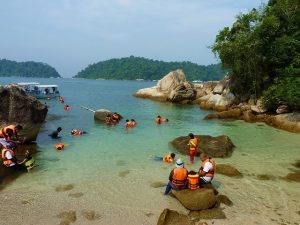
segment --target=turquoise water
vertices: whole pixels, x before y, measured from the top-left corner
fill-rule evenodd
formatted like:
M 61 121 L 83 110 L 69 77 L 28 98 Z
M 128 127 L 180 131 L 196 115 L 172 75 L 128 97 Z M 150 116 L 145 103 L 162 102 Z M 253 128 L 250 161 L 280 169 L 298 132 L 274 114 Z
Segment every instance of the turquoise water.
M 156 85 L 152 82 L 83 80 L 65 79 L 42 79 L 0 78 L 0 84 L 16 82 L 36 81 L 45 84 L 58 84 L 67 104 L 72 107 L 72 111 L 63 111 L 63 104 L 53 100 L 45 102 L 50 106 L 46 122 L 42 127 L 37 140 L 39 152 L 35 157 L 39 166 L 30 173 L 20 177 L 0 193 L 0 198 L 11 198 L 15 200 L 7 205 L 22 215 L 25 222 L 20 224 L 58 224 L 59 219 L 55 216 L 66 209 L 79 211 L 90 209 L 101 215 L 101 220 L 87 221 L 82 217 L 78 216 L 77 224 L 155 224 L 159 214 L 164 208 L 173 208 L 180 211 L 185 211 L 176 200 L 162 196 L 163 188 L 150 187 L 153 182 L 166 182 L 172 167 L 150 159 L 154 155 L 163 155 L 172 151 L 168 144 L 172 139 L 190 133 L 216 135 L 227 134 L 237 147 L 231 158 L 225 159 L 217 159 L 217 163 L 231 163 L 244 174 L 244 179 L 234 179 L 217 175 L 215 181 L 221 192 L 229 196 L 234 201 L 235 207 L 224 209 L 232 224 L 237 224 L 248 218 L 250 224 L 260 223 L 269 224 L 271 216 L 277 221 L 283 220 L 293 222 L 298 219 L 295 207 L 299 206 L 299 184 L 286 182 L 278 178 L 290 172 L 291 165 L 299 156 L 300 136 L 260 124 L 251 124 L 240 121 L 229 122 L 219 121 L 205 121 L 201 119 L 209 112 L 201 110 L 195 105 L 178 105 L 135 98 L 131 95 L 141 88 Z M 80 104 L 95 109 L 103 108 L 116 111 L 128 119 L 134 118 L 139 123 L 135 129 L 126 130 L 123 125 L 123 121 L 117 126 L 108 126 L 94 120 L 91 112 L 81 109 Z M 59 141 L 50 139 L 47 135 L 59 126 L 63 128 L 61 141 L 67 145 L 64 151 L 59 152 L 54 149 L 54 145 Z M 160 126 L 154 125 L 154 118 L 158 115 L 169 118 L 170 123 Z M 69 133 L 73 128 L 85 130 L 88 134 L 80 137 L 72 137 Z M 67 184 L 75 185 L 72 190 L 64 192 L 56 192 L 55 187 Z M 276 177 L 271 181 L 259 181 L 255 178 L 257 174 L 267 174 Z M 261 215 L 253 218 L 254 209 L 260 209 L 264 204 L 268 206 Z M 77 198 L 68 197 L 68 193 L 83 192 L 83 197 Z M 186 165 L 190 169 L 198 169 L 199 160 L 194 166 Z M 31 202 L 24 207 L 19 207 L 22 201 Z M 189 157 L 177 155 L 187 162 Z M 8 216 L 7 220 L 13 222 Z M 45 210 L 51 207 L 51 211 Z M 2 218 L 7 216 L 0 214 Z

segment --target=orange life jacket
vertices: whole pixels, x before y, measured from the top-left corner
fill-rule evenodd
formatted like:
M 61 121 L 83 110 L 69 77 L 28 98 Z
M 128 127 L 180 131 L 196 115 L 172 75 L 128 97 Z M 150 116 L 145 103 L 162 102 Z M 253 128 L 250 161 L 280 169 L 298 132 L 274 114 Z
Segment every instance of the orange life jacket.
M 64 110 L 69 111 L 71 108 L 72 107 L 64 106 Z
M 83 133 L 79 130 L 75 130 L 77 129 L 73 130 L 72 131 L 72 135 L 77 136 L 83 135 L 81 134 Z
M 3 149 L 2 152 L 3 165 L 8 166 L 9 166 L 14 163 L 15 163 L 14 156 L 15 158 L 15 154 L 13 150 L 7 149 Z M 7 159 L 6 156 L 5 157 L 7 151 L 9 151 L 11 154 L 13 158 L 11 159 Z
M 207 159 L 201 163 L 201 166 L 199 170 L 202 171 L 203 171 L 203 169 L 205 165 L 205 163 L 210 162 L 212 165 L 213 166 L 204 176 L 210 177 L 214 177 L 215 167 L 215 160 L 211 158 L 209 158 Z
M 186 184 L 188 172 L 186 168 L 175 168 L 173 171 L 173 178 L 172 183 L 177 186 L 185 186 Z
M 198 140 L 195 136 L 194 139 L 190 139 L 189 143 L 190 149 L 190 151 L 196 151 L 198 143 Z
M 164 155 L 163 160 L 165 162 L 172 163 L 173 161 L 173 159 L 170 154 L 165 156 Z
M 199 175 L 197 174 L 195 175 L 188 175 L 188 188 L 192 190 L 198 189 L 199 187 Z
M 62 143 L 57 144 L 55 146 L 56 150 L 63 150 L 64 146 L 64 144 Z

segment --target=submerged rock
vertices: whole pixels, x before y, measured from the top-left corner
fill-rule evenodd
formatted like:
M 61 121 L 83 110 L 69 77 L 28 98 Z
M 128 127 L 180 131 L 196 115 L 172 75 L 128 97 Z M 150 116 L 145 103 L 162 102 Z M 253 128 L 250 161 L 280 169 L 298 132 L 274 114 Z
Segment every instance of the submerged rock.
M 216 173 L 224 175 L 231 177 L 243 178 L 241 177 L 243 177 L 242 173 L 239 172 L 236 168 L 229 164 L 217 164 L 216 167 Z
M 275 180 L 275 177 L 271 175 L 265 174 L 259 174 L 261 175 L 257 175 L 257 179 L 260 180 Z
M 300 169 L 300 160 L 298 160 L 293 164 L 292 165 Z
M 63 225 L 67 225 L 73 223 L 77 220 L 76 213 L 77 212 L 72 210 L 70 211 L 65 211 L 61 213 L 57 216 L 58 218 L 62 219 L 61 223 L 59 224 Z
M 226 219 L 225 213 L 220 209 L 218 208 L 214 208 L 212 209 L 207 209 L 199 211 L 190 211 L 189 216 L 194 220 L 207 219 L 205 220 L 218 219 Z
M 190 210 L 195 210 L 195 211 L 212 208 L 216 203 L 216 197 L 213 190 L 212 189 L 200 188 L 201 189 L 193 190 L 187 189 L 179 191 L 173 190 L 172 191 L 173 195 L 177 198 L 184 207 Z
M 26 93 L 24 90 L 17 86 L 13 85 L 6 86 L 0 86 L 0 100 L 1 104 L 0 111 L 0 128 L 4 127 L 4 126 L 16 123 L 21 124 L 23 128 L 19 135 L 21 139 L 28 143 L 36 140 L 38 134 L 41 126 L 45 119 L 48 111 L 47 106 L 43 104 L 35 98 Z
M 295 172 L 287 174 L 285 177 L 282 178 L 287 181 L 291 181 L 300 182 L 300 171 L 295 171 Z
M 158 220 L 157 225 L 194 225 L 194 224 L 187 215 L 181 214 L 174 210 L 166 209 L 164 209 L 160 216 Z
M 111 115 L 112 116 L 114 112 L 104 109 L 97 109 L 99 110 L 95 110 L 94 115 L 94 119 L 96 120 L 105 121 L 107 115 Z M 119 114 L 118 114 L 121 119 L 124 118 Z
M 135 97 L 148 98 L 154 100 L 162 101 L 179 102 L 184 102 L 182 103 L 189 102 L 195 100 L 197 93 L 194 85 L 186 81 L 185 75 L 183 71 L 179 69 L 180 70 L 173 71 L 169 73 L 160 80 L 158 81 L 157 86 L 154 87 L 141 89 L 134 94 Z
M 198 139 L 197 155 L 199 155 L 201 151 L 205 152 L 207 154 L 212 157 L 217 157 L 221 158 L 228 157 L 232 154 L 234 147 L 234 145 L 229 137 L 225 135 L 214 137 L 207 135 L 195 135 Z M 176 150 L 182 154 L 189 155 L 189 146 L 188 148 L 189 137 L 187 136 L 182 136 L 177 138 L 176 138 L 172 141 L 170 143 Z

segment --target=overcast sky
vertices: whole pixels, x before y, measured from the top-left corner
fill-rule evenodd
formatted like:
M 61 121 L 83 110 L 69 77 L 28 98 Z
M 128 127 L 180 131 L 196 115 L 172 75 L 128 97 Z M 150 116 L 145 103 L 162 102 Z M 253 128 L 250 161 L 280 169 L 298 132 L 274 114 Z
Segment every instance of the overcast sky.
M 225 26 L 230 26 L 233 22 L 236 15 L 241 12 L 245 12 L 267 1 L 265 0 L 0 0 L 0 58 L 4 58 L 19 61 L 27 61 L 31 60 L 47 63 L 55 67 L 60 74 L 65 77 L 71 77 L 89 64 L 112 58 L 126 57 L 132 55 L 168 61 L 190 61 L 205 65 L 218 62 L 207 46 L 213 43 L 217 32 Z

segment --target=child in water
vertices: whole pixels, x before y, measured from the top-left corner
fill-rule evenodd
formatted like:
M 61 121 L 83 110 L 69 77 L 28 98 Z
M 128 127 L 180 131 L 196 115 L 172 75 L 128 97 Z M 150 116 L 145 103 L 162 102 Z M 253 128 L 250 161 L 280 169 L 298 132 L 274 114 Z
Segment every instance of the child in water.
M 35 161 L 31 154 L 29 150 L 26 150 L 25 155 L 25 159 L 24 157 L 23 161 L 19 162 L 18 165 L 24 166 L 24 169 L 25 167 L 28 173 L 34 166 Z
M 154 160 L 161 161 L 169 163 L 172 163 L 175 159 L 175 155 L 176 157 L 175 153 L 172 153 L 163 157 L 156 156 L 155 155 Z

